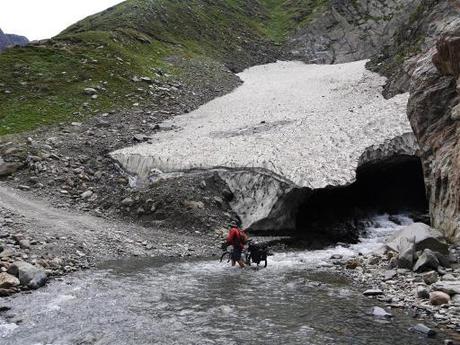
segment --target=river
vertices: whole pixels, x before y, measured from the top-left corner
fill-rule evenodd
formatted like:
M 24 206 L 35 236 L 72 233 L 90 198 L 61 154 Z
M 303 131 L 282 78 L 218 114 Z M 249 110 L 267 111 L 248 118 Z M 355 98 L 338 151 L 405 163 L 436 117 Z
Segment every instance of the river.
M 270 259 L 268 268 L 239 270 L 215 259 L 200 260 L 140 258 L 105 263 L 95 270 L 82 272 L 53 281 L 44 288 L 29 294 L 24 293 L 1 301 L 0 305 L 11 306 L 11 310 L 0 314 L 0 343 L 5 345 L 130 344 L 194 345 L 221 344 L 231 345 L 242 344 L 309 344 L 314 345 L 337 344 L 440 344 L 442 335 L 432 340 L 407 330 L 418 322 L 401 311 L 393 311 L 393 320 L 381 320 L 367 314 L 368 309 L 380 303 L 362 296 L 362 291 L 353 287 L 348 281 L 327 267 L 330 255 L 334 253 L 350 256 L 374 250 L 391 233 L 401 227 L 384 216 L 379 216 L 360 243 L 347 248 L 338 247 L 325 250 L 278 253 Z M 409 218 L 400 215 L 399 219 L 404 225 L 412 222 Z

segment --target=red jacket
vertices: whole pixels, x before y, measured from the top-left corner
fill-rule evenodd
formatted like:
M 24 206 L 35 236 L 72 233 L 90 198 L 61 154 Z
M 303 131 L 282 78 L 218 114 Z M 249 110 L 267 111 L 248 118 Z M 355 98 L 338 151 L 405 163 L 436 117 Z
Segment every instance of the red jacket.
M 236 227 L 234 227 L 230 229 L 230 230 L 227 237 L 227 242 L 229 245 L 233 245 L 235 247 L 240 247 L 242 250 L 247 241 L 247 235 L 240 229 Z

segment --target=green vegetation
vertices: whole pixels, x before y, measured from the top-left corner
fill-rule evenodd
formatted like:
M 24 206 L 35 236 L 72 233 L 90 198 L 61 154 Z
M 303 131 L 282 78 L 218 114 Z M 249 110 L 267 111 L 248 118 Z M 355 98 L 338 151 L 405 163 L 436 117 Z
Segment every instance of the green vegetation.
M 283 1 L 275 0 L 261 0 L 269 16 L 269 21 L 263 26 L 268 37 L 276 43 L 282 43 L 288 36 L 292 32 L 297 28 L 308 23 L 319 8 L 320 9 L 329 2 L 326 0 L 287 0 Z
M 119 5 L 80 21 L 46 43 L 11 49 L 0 55 L 0 135 L 25 131 L 44 125 L 68 121 L 79 121 L 86 116 L 114 109 L 130 108 L 141 97 L 144 106 L 151 102 L 148 85 L 133 81 L 133 76 L 143 76 L 157 79 L 180 78 L 184 66 L 179 67 L 169 62 L 171 57 L 176 56 L 187 59 L 204 57 L 231 66 L 245 67 L 258 62 L 258 54 L 262 51 L 274 53 L 274 43 L 281 44 L 296 27 L 309 21 L 315 10 L 326 4 L 325 0 L 164 0 L 129 0 Z M 98 88 L 97 99 L 84 94 L 84 88 Z

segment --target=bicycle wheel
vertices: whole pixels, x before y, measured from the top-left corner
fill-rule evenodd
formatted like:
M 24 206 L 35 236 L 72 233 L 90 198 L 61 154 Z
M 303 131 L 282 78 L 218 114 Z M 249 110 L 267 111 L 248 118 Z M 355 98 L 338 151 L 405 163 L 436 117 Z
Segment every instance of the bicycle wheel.
M 228 263 L 231 259 L 231 253 L 227 251 L 223 253 L 220 259 L 220 262 L 224 262 L 223 261 L 226 256 L 228 256 L 227 261 Z

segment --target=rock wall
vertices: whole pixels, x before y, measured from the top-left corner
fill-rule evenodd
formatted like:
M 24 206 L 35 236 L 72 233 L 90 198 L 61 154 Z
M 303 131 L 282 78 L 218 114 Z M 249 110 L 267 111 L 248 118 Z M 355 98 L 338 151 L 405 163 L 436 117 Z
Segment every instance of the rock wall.
M 409 90 L 412 77 L 418 64 L 419 56 L 434 46 L 439 38 L 443 33 L 451 31 L 460 25 L 460 18 L 458 14 L 458 0 L 420 0 L 407 9 L 408 19 L 395 28 L 395 33 L 388 42 L 383 45 L 378 53 L 373 56 L 367 67 L 389 78 L 384 89 L 384 96 L 391 97 L 399 93 L 403 93 Z
M 460 97 L 459 93 L 460 59 L 460 26 L 438 42 L 437 47 L 432 49 L 420 58 L 412 78 L 411 95 L 408 106 L 408 115 L 415 133 L 420 144 L 431 214 L 433 226 L 441 230 L 452 241 L 460 242 Z
M 392 38 L 395 33 L 404 23 L 408 22 L 413 9 L 417 7 L 421 0 L 334 0 L 329 2 L 311 18 L 311 22 L 301 27 L 287 43 L 285 49 L 293 58 L 312 63 L 340 63 L 354 61 L 368 58 L 380 52 L 383 46 Z

